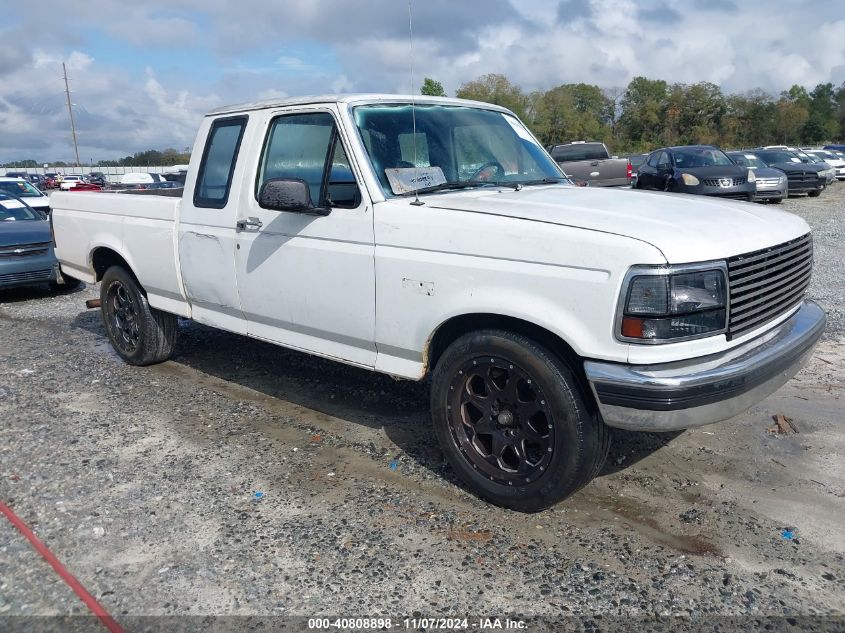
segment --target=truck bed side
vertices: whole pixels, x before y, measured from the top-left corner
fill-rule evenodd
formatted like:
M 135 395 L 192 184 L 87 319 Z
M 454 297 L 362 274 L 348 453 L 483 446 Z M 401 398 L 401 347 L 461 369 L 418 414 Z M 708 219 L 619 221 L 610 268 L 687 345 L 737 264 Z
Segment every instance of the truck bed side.
M 103 272 L 101 263 L 116 255 L 125 261 L 147 292 L 150 305 L 163 310 L 188 317 L 191 311 L 182 284 L 176 239 L 176 229 L 182 199 L 172 197 L 142 196 L 96 192 L 62 193 L 57 192 L 51 196 L 52 217 L 54 232 L 57 237 L 56 254 L 64 273 L 94 284 Z M 131 236 L 131 251 L 126 244 L 127 236 Z

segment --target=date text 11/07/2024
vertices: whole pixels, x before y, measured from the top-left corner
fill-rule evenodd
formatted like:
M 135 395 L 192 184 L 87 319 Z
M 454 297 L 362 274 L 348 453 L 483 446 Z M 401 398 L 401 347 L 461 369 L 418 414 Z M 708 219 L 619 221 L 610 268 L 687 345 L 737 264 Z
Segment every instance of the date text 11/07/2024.
M 515 620 L 508 618 L 489 617 L 467 618 L 436 618 L 415 617 L 396 620 L 388 618 L 308 618 L 308 630 L 389 630 L 393 628 L 409 630 L 492 630 L 526 630 L 528 624 L 521 620 Z

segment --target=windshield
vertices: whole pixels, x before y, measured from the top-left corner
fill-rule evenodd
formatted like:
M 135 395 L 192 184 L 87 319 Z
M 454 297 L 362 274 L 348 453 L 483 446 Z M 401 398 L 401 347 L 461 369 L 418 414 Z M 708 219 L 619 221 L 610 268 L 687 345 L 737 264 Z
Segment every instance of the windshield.
M 681 168 L 688 168 L 712 166 L 727 165 L 733 165 L 732 161 L 720 150 L 713 148 L 701 147 L 703 148 L 675 148 L 671 150 L 673 154 L 676 167 Z
M 758 157 L 768 164 L 779 163 L 802 163 L 801 159 L 795 154 L 793 152 L 780 150 L 768 150 L 766 151 L 758 152 Z
M 505 183 L 511 185 L 548 181 L 567 182 L 556 164 L 515 117 L 499 112 L 471 107 L 444 105 L 417 105 L 413 114 L 411 104 L 359 106 L 354 108 L 353 115 L 373 168 L 386 196 L 406 195 L 425 188 L 458 188 L 462 186 L 481 186 Z M 416 122 L 416 136 L 414 136 L 414 115 Z
M 22 198 L 31 198 L 42 197 L 43 195 L 38 189 L 29 183 L 24 181 L 0 181 L 0 191 L 5 191 Z
M 729 156 L 735 164 L 742 166 L 748 167 L 753 169 L 758 168 L 764 168 L 768 166 L 754 154 L 730 154 Z
M 43 220 L 42 216 L 40 215 L 25 203 L 5 193 L 0 193 L 0 222 Z

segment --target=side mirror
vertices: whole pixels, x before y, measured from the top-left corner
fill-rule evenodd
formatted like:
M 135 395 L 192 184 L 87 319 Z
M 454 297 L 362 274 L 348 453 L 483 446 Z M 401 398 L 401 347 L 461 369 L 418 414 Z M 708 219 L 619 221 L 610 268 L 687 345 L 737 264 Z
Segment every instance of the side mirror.
M 275 178 L 265 181 L 260 189 L 258 199 L 259 205 L 263 208 L 271 210 L 302 213 L 317 215 L 328 215 L 330 209 L 315 207 L 312 201 L 308 184 L 303 179 L 287 178 Z

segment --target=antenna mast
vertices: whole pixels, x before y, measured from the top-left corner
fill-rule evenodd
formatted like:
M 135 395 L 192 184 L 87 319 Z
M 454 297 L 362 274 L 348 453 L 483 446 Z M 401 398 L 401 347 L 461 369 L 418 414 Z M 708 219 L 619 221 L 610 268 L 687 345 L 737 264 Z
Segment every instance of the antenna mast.
M 412 134 L 414 153 L 415 180 L 418 185 L 418 171 L 417 150 L 418 140 L 416 134 L 415 104 L 414 67 L 413 40 L 412 13 L 412 0 L 408 0 L 409 30 L 410 66 L 411 97 L 412 113 Z M 425 204 L 419 198 L 418 192 L 419 186 L 415 190 L 415 200 L 409 204 L 416 206 L 421 206 Z
M 80 162 L 79 153 L 75 128 L 75 124 L 72 109 L 66 66 L 65 62 L 62 62 L 63 70 L 63 75 L 66 91 L 67 103 L 70 119 L 72 135 L 76 158 L 76 167 L 80 168 Z

